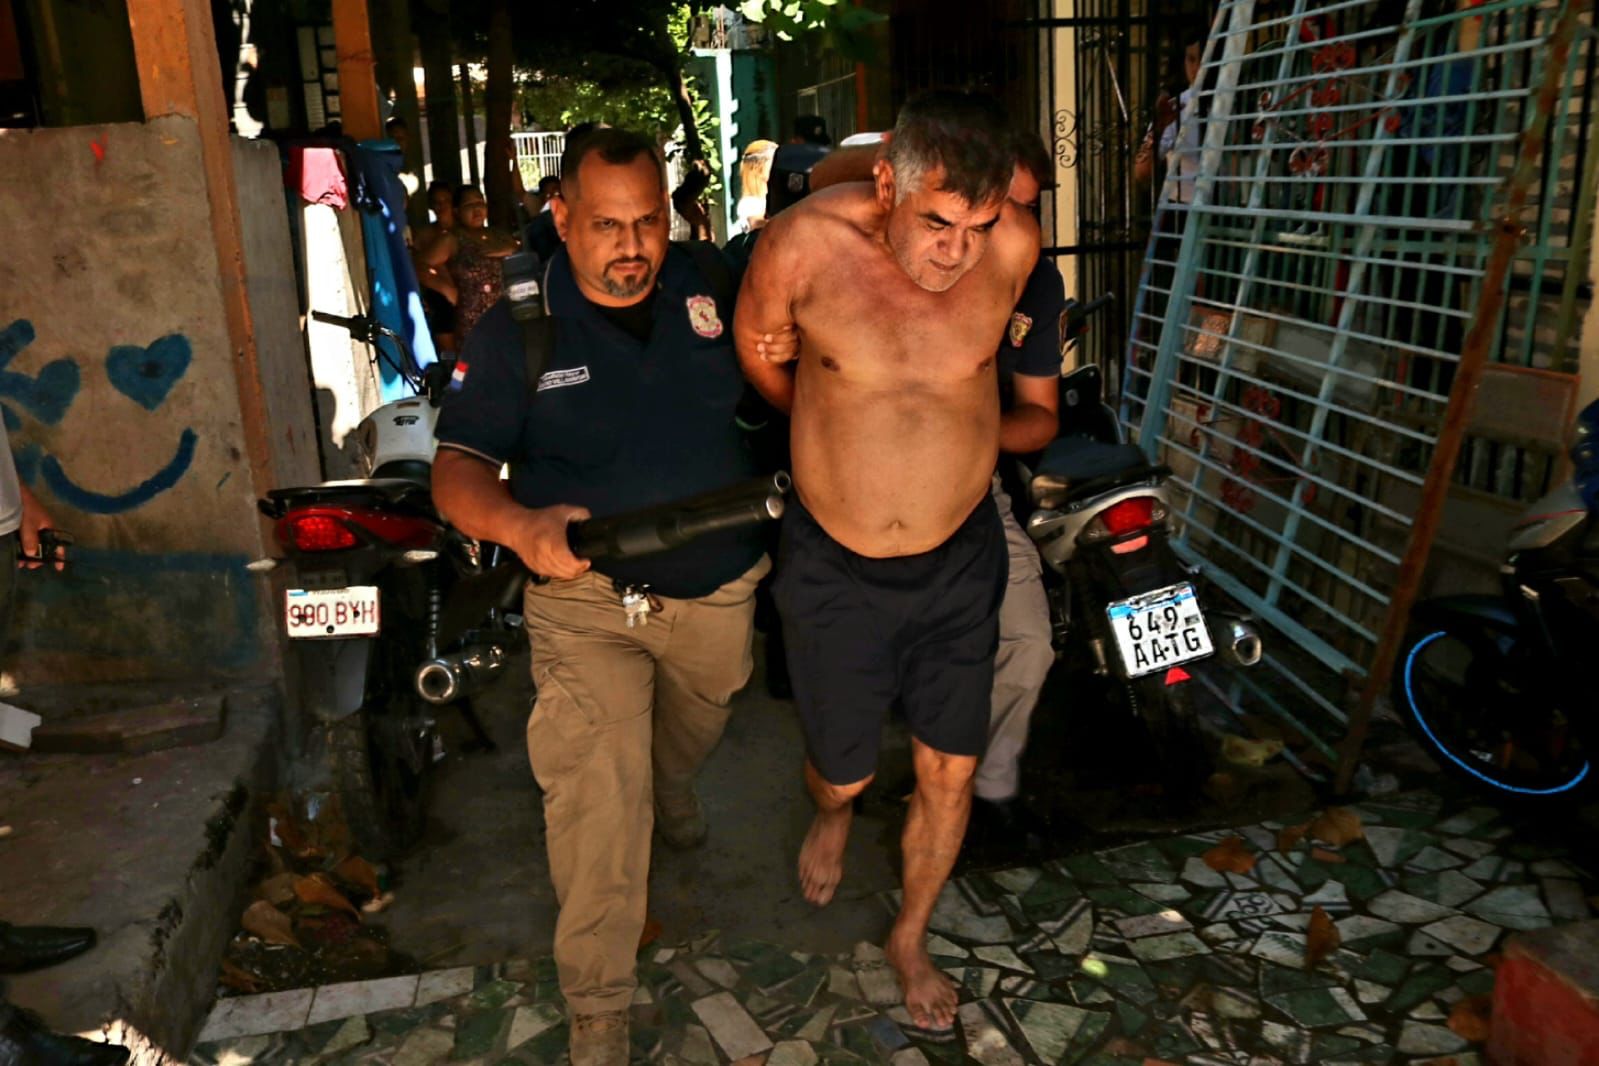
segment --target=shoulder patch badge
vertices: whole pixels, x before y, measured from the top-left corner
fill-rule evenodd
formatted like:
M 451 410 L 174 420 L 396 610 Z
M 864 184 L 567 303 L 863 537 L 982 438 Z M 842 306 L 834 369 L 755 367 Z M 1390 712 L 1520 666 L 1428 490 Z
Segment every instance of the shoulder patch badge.
M 723 333 L 723 324 L 719 317 L 714 297 L 704 295 L 695 295 L 687 298 L 687 310 L 691 326 L 697 335 L 707 338 L 718 338 Z
M 1033 320 L 1028 316 L 1019 312 L 1014 312 L 1010 320 L 1008 330 L 1008 338 L 1012 347 L 1020 348 L 1033 325 Z

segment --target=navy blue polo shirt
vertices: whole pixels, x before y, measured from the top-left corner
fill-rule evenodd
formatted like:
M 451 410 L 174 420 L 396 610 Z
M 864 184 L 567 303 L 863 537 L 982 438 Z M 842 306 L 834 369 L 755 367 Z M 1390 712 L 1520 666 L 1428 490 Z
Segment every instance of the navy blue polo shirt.
M 1028 279 L 1024 290 L 1010 320 L 997 354 L 997 366 L 1003 410 L 1010 410 L 1014 404 L 1013 376 L 1018 374 L 1037 377 L 1059 377 L 1062 367 L 1060 344 L 1060 316 L 1065 307 L 1064 283 L 1053 261 L 1041 255 Z
M 534 394 L 527 383 L 523 334 L 503 300 L 486 313 L 466 342 L 436 428 L 437 441 L 497 463 L 510 463 L 512 497 L 529 508 L 565 504 L 582 506 L 601 517 L 680 499 L 728 485 L 754 474 L 754 466 L 733 416 L 744 387 L 732 340 L 733 307 L 721 305 L 687 253 L 671 246 L 658 277 L 651 338 L 644 344 L 605 317 L 578 289 L 565 248 L 556 253 L 548 273 L 548 297 L 555 328 L 555 348 Z M 763 550 L 758 530 L 705 536 L 670 552 L 624 561 L 596 561 L 594 569 L 622 583 L 647 584 L 667 598 L 694 598 L 708 594 L 752 568 Z

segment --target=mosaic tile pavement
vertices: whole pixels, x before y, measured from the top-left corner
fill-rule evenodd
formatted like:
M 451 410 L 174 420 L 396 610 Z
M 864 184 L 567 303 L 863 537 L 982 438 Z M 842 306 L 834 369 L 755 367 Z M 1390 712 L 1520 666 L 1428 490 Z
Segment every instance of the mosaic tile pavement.
M 817 956 L 709 933 L 688 944 L 645 949 L 633 1014 L 634 1061 L 668 1064 L 798 1066 L 865 1062 L 909 1066 L 974 1062 L 989 1066 L 1052 1063 L 1232 1066 L 1409 1062 L 1475 1066 L 1480 1055 L 1446 1024 L 1455 1003 L 1491 992 L 1493 957 L 1506 933 L 1589 917 L 1594 877 L 1555 849 L 1520 841 L 1495 809 L 1475 808 L 1447 815 L 1434 795 L 1414 793 L 1356 805 L 1366 838 L 1313 856 L 1306 842 L 1278 854 L 1276 823 L 1158 839 L 1025 868 L 969 875 L 948 887 L 935 913 L 931 950 L 963 990 L 958 1026 L 941 1040 L 913 1030 L 881 951 L 864 943 L 849 956 Z M 418 1066 L 438 1062 L 530 1065 L 561 1062 L 568 1035 L 552 962 L 545 959 L 220 1001 L 191 1060 L 197 1066 L 318 1063 Z M 1306 930 L 1316 905 L 1335 919 L 1343 946 L 1311 970 L 1305 968 Z M 1233 833 L 1242 836 L 1258 859 L 1249 874 L 1217 873 L 1199 856 Z

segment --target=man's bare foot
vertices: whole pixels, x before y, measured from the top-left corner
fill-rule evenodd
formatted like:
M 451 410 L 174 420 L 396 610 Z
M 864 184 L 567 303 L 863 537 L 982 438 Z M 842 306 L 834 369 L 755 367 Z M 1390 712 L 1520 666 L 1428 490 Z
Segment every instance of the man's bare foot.
M 913 1021 L 918 1027 L 933 1031 L 946 1030 L 953 1026 L 957 1014 L 958 996 L 952 981 L 933 964 L 925 945 L 925 933 L 919 931 L 912 936 L 901 935 L 897 929 L 885 945 L 885 955 L 898 974 L 905 996 L 905 1005 Z
M 817 813 L 802 845 L 798 863 L 798 873 L 805 898 L 815 906 L 824 906 L 831 900 L 843 874 L 843 859 L 853 812 L 852 806 L 847 803 L 838 811 Z

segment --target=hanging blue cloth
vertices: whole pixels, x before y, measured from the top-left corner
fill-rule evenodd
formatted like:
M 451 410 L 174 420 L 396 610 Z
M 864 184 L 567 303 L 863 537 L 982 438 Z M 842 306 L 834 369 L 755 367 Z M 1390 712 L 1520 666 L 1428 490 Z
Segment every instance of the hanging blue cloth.
M 399 177 L 404 158 L 397 144 L 390 139 L 365 140 L 348 151 L 351 169 L 358 178 L 352 185 L 352 200 L 360 211 L 368 273 L 371 284 L 371 306 L 377 321 L 404 337 L 413 352 L 415 369 L 422 369 L 438 361 L 424 312 L 421 291 L 405 239 L 406 217 L 405 211 L 406 191 Z M 414 394 L 387 359 L 380 361 L 382 401 L 387 402 Z M 391 341 L 380 339 L 386 353 L 397 362 L 404 358 Z

